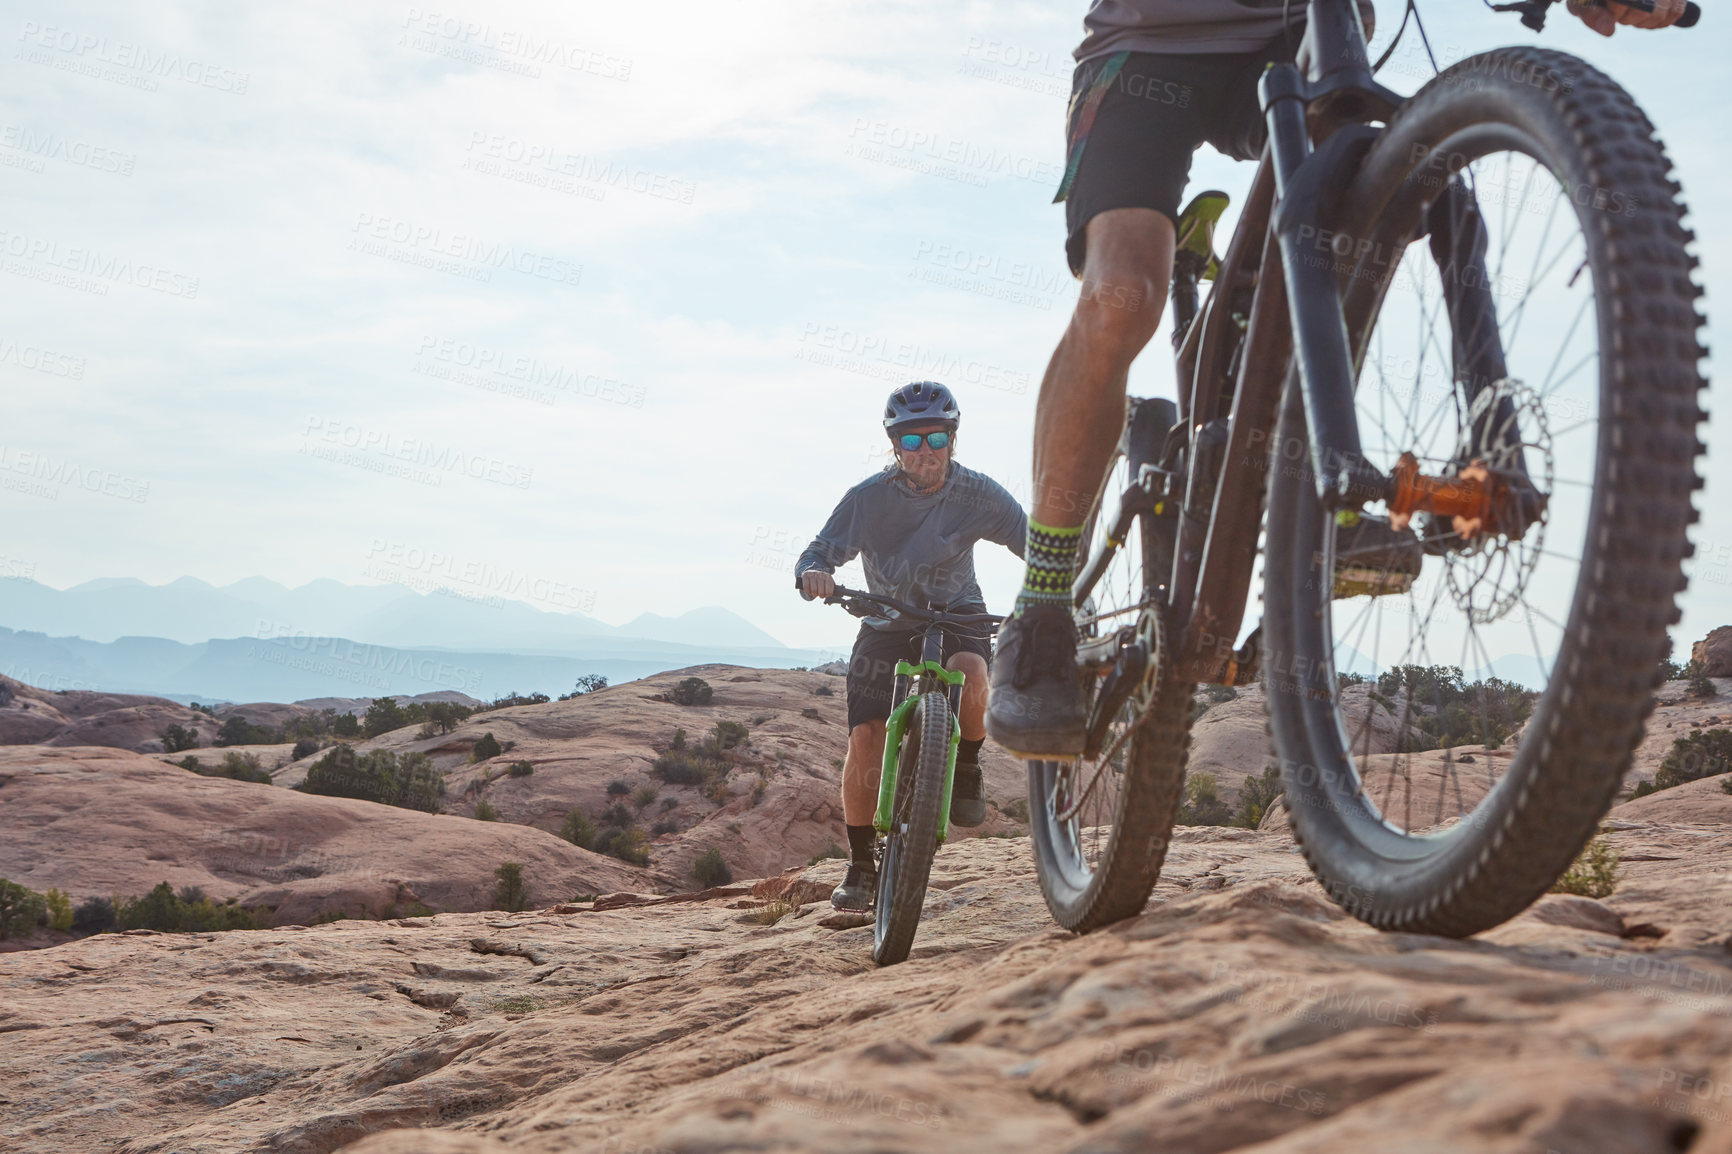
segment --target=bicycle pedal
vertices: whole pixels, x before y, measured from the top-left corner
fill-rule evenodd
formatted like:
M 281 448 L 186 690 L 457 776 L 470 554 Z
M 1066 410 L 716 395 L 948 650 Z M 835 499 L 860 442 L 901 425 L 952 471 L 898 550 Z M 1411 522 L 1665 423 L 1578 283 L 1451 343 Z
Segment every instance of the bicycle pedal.
M 1408 593 L 1412 587 L 1415 575 L 1404 572 L 1356 567 L 1346 567 L 1335 571 L 1332 599 L 1339 600 L 1362 596 L 1388 596 Z

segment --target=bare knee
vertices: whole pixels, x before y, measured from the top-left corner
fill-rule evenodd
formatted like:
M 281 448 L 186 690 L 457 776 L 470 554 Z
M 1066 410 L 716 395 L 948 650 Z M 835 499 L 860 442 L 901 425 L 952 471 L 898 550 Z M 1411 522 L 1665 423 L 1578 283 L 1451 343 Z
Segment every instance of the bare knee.
M 882 749 L 886 732 L 886 724 L 884 720 L 873 719 L 861 723 L 851 728 L 849 736 L 849 758 L 860 757 L 871 759 Z
M 971 686 L 984 682 L 988 675 L 988 669 L 986 661 L 981 655 L 971 652 L 955 653 L 946 662 L 946 667 L 954 671 L 959 671 L 964 674 L 966 685 Z
M 1148 208 L 1113 209 L 1093 217 L 1087 225 L 1085 257 L 1081 288 L 1071 327 L 1077 338 L 1127 364 L 1151 338 L 1159 322 L 1172 269 L 1174 237 L 1172 222 L 1164 215 Z

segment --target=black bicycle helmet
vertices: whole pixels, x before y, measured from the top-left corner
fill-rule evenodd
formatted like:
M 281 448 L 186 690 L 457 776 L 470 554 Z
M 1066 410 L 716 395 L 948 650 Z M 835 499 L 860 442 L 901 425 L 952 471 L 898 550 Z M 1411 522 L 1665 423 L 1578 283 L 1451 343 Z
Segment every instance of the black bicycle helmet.
M 883 423 L 887 433 L 893 433 L 900 426 L 938 422 L 954 433 L 959 424 L 960 410 L 953 393 L 945 386 L 933 381 L 916 381 L 900 387 L 891 394 L 886 405 Z

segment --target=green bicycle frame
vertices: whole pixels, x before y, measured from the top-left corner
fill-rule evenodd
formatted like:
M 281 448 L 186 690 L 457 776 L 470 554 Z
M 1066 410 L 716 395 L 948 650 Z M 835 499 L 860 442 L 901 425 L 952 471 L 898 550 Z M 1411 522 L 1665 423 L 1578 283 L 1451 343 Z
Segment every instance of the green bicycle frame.
M 887 834 L 891 828 L 900 750 L 910 713 L 923 695 L 913 679 L 929 673 L 950 686 L 961 686 L 966 678 L 963 672 L 945 669 L 938 661 L 925 661 L 919 664 L 899 661 L 895 669 L 895 677 L 909 677 L 913 688 L 908 697 L 895 707 L 887 721 L 878 805 L 874 818 L 874 827 L 878 832 Z M 960 742 L 960 722 L 953 711 L 948 743 L 937 840 L 942 844 L 947 836 L 955 764 Z

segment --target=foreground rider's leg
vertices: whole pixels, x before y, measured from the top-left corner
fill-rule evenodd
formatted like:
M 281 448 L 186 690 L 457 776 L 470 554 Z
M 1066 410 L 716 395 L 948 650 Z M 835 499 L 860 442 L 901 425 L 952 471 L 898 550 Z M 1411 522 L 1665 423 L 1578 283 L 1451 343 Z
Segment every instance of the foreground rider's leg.
M 883 720 L 869 720 L 851 728 L 843 773 L 842 791 L 845 822 L 851 827 L 870 826 L 877 806 L 879 784 L 887 723 Z
M 1088 221 L 1082 286 L 1077 306 L 1045 373 L 1037 406 L 1034 451 L 1034 508 L 1030 523 L 1027 574 L 1014 616 L 1000 632 L 987 719 L 988 732 L 1004 747 L 1024 756 L 1076 756 L 1085 741 L 1086 707 L 1074 668 L 1075 636 L 1069 609 L 1080 530 L 1122 431 L 1128 369 L 1155 332 L 1163 309 L 1174 254 L 1174 221 L 1153 209 L 1124 208 L 1105 211 Z
M 886 733 L 886 721 L 873 719 L 854 726 L 850 731 L 842 785 L 844 817 L 850 842 L 850 864 L 844 881 L 832 894 L 832 905 L 838 909 L 865 910 L 872 907 L 876 882 L 876 869 L 872 854 L 874 839 L 872 823 L 876 805 Z
M 973 652 L 960 652 L 952 655 L 946 662 L 947 668 L 963 672 L 966 678 L 961 695 L 960 721 L 961 743 L 957 756 L 950 811 L 950 823 L 966 827 L 978 826 L 985 820 L 986 808 L 978 753 L 985 736 L 985 714 L 988 683 L 988 668 L 984 658 Z

